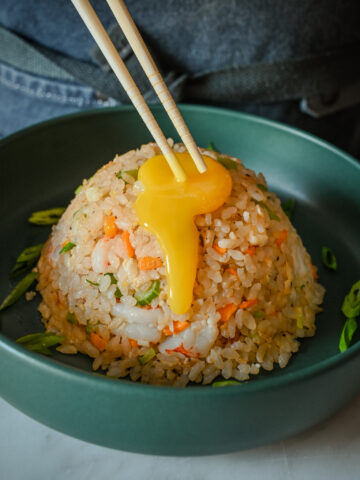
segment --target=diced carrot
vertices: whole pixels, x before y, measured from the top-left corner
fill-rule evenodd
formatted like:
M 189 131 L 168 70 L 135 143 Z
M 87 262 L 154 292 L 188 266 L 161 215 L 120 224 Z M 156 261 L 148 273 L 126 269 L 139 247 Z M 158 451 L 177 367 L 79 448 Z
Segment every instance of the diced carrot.
M 175 333 L 179 333 L 186 329 L 189 325 L 189 322 L 185 321 L 175 321 L 174 324 L 174 331 Z
M 135 255 L 135 250 L 130 241 L 130 235 L 129 231 L 125 230 L 122 234 L 122 239 L 124 247 L 129 258 L 133 258 Z
M 191 358 L 194 357 L 198 357 L 199 355 L 198 353 L 194 353 L 189 350 L 185 349 L 182 342 L 182 344 L 180 346 L 172 350 L 167 349 L 166 352 L 170 354 L 173 352 L 177 352 L 181 353 L 187 357 Z
M 146 256 L 145 257 L 141 257 L 138 261 L 138 266 L 140 270 L 152 270 L 161 267 L 163 264 L 162 260 L 160 257 L 156 257 Z
M 104 233 L 107 238 L 112 238 L 116 236 L 119 231 L 119 230 L 115 222 L 116 218 L 115 216 L 111 215 L 105 217 L 103 227 L 104 229 Z
M 138 347 L 138 343 L 137 340 L 129 338 L 128 340 L 131 348 L 136 348 Z
M 232 275 L 238 277 L 237 271 L 233 268 L 230 267 L 225 271 Z
M 162 333 L 166 336 L 170 336 L 174 334 L 173 330 L 172 332 L 169 326 L 165 326 L 162 331 Z
M 189 326 L 189 322 L 185 321 L 174 321 L 173 324 L 173 331 L 167 326 L 162 330 L 164 335 L 166 336 L 170 336 L 174 334 L 177 334 L 184 330 Z
M 285 229 L 284 229 L 280 232 L 275 232 L 274 237 L 275 235 L 275 242 L 280 249 L 281 244 L 287 241 L 288 235 L 288 231 Z
M 93 332 L 90 332 L 90 340 L 93 345 L 101 352 L 105 350 L 107 345 L 107 342 L 101 337 L 97 334 Z
M 311 262 L 311 265 L 312 275 L 314 279 L 318 279 L 319 277 L 317 270 L 317 269 Z
M 247 300 L 240 303 L 239 308 L 244 309 L 246 309 L 256 304 L 257 303 L 257 299 L 250 299 L 252 300 Z
M 222 307 L 217 310 L 219 312 L 221 316 L 221 321 L 225 323 L 226 322 L 228 321 L 233 314 L 238 308 L 239 307 L 235 304 L 231 303 Z
M 252 245 L 248 247 L 243 253 L 248 255 L 253 256 L 256 252 L 256 246 Z
M 62 247 L 64 247 L 69 241 L 67 238 L 62 244 Z
M 218 253 L 221 255 L 225 254 L 227 251 L 227 249 L 225 248 L 220 247 L 218 244 L 218 243 L 215 242 L 213 245 L 213 249 Z

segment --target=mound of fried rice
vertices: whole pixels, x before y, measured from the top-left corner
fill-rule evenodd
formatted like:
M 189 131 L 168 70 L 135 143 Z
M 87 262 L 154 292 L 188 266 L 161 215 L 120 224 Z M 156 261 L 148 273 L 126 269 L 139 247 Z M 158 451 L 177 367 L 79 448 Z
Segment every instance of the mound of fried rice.
M 139 226 L 133 205 L 143 186 L 130 174 L 120 172 L 136 170 L 149 158 L 161 152 L 155 144 L 148 144 L 118 157 L 104 166 L 90 180 L 84 180 L 81 190 L 73 199 L 46 243 L 38 264 L 39 276 L 38 289 L 43 297 L 39 308 L 47 331 L 59 333 L 67 337 L 57 349 L 66 354 L 83 353 L 92 357 L 94 370 L 102 369 L 111 377 L 125 377 L 147 383 L 184 386 L 189 382 L 209 384 L 218 376 L 244 381 L 261 370 L 271 371 L 277 363 L 282 369 L 299 347 L 298 338 L 313 336 L 315 332 L 315 316 L 323 299 L 324 288 L 316 282 L 314 268 L 298 234 L 283 211 L 276 195 L 268 191 L 264 177 L 246 168 L 236 159 L 237 168 L 230 170 L 233 182 L 233 190 L 226 203 L 215 212 L 197 216 L 196 223 L 200 236 L 200 253 L 192 307 L 185 315 L 174 315 L 167 303 L 167 284 L 164 266 L 149 270 L 140 270 L 138 260 L 145 256 L 164 258 L 155 236 Z M 160 281 L 160 294 L 146 306 L 139 306 L 134 294 L 156 280 Z M 104 237 L 104 218 L 109 215 L 115 217 L 119 233 L 112 239 Z M 123 231 L 129 231 L 129 240 L 136 253 L 130 256 L 123 239 Z M 169 141 L 175 151 L 184 151 L 184 146 Z M 60 254 L 61 248 L 70 242 L 76 246 Z M 213 151 L 200 150 L 204 154 L 217 158 Z

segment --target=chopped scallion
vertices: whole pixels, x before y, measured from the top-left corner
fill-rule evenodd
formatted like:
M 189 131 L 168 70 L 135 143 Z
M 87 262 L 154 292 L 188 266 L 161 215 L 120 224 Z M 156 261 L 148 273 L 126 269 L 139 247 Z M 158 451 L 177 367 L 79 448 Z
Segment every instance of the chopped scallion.
M 207 147 L 207 150 L 215 152 L 216 156 L 216 160 L 220 163 L 228 170 L 233 170 L 231 169 L 237 170 L 238 166 L 237 162 L 227 157 L 217 154 L 214 144 L 210 141 Z
M 296 199 L 292 198 L 286 201 L 282 204 L 282 208 L 284 212 L 288 217 L 290 219 L 291 219 L 295 206 L 295 200 Z
M 212 383 L 212 387 L 225 387 L 235 385 L 240 385 L 240 382 L 233 380 L 226 380 L 224 381 L 217 381 Z
M 52 352 L 48 348 L 56 345 L 60 343 L 66 339 L 66 337 L 52 333 L 36 333 L 21 337 L 15 342 L 23 345 L 30 350 L 39 353 L 46 355 L 51 355 Z
M 357 321 L 355 318 L 348 318 L 346 321 L 340 336 L 339 347 L 340 351 L 342 352 L 346 351 L 349 347 L 351 343 L 353 337 L 356 331 L 358 326 Z
M 265 192 L 269 191 L 268 190 L 267 186 L 263 184 L 259 184 L 261 183 L 257 184 L 257 187 L 261 190 Z
M 71 324 L 76 325 L 78 324 L 78 320 L 76 314 L 72 312 L 68 312 L 67 317 L 66 315 L 66 320 Z
M 124 183 L 128 183 L 123 177 L 123 175 L 124 173 L 134 178 L 134 180 L 137 180 L 138 178 L 138 169 L 134 169 L 130 170 L 125 170 L 117 172 L 116 176 L 117 176 L 118 179 L 122 179 L 126 182 Z
M 105 275 L 108 275 L 110 277 L 111 281 L 111 285 L 117 284 L 117 281 L 113 273 L 105 273 Z
M 62 248 L 59 253 L 60 254 L 65 253 L 69 251 L 77 245 L 71 242 L 67 242 Z
M 29 218 L 28 221 L 33 224 L 45 226 L 52 225 L 57 223 L 64 212 L 66 208 L 60 207 L 39 211 L 33 212 Z
M 114 293 L 115 297 L 118 299 L 120 299 L 122 296 L 122 294 L 119 288 L 117 287 Z
M 360 315 L 360 279 L 352 287 L 349 293 L 345 297 L 342 307 L 342 311 L 347 318 L 354 318 Z
M 85 330 L 88 335 L 94 330 L 95 326 L 95 325 L 90 323 L 90 320 L 87 320 L 87 324 L 86 325 Z
M 38 272 L 30 272 L 19 282 L 1 304 L 0 307 L 0 311 L 10 306 L 16 302 L 30 287 L 39 274 Z
M 222 166 L 226 168 L 228 170 L 237 170 L 238 166 L 237 162 L 227 157 L 223 156 L 217 156 L 217 161 L 222 164 Z
M 74 193 L 75 195 L 79 194 L 83 187 L 83 184 L 81 184 L 75 189 Z M 92 176 L 87 179 L 87 185 L 93 177 Z
M 94 286 L 99 286 L 100 284 L 96 282 L 93 282 L 87 279 L 86 278 L 86 282 Z
M 31 246 L 27 248 L 21 253 L 17 259 L 15 264 L 10 273 L 10 277 L 14 277 L 26 271 L 32 267 L 36 262 L 39 257 L 44 244 L 42 243 L 37 245 Z
M 156 354 L 155 350 L 152 348 L 150 348 L 144 355 L 139 357 L 139 362 L 143 365 L 144 365 L 150 361 Z
M 334 253 L 331 248 L 327 247 L 322 247 L 322 260 L 325 266 L 330 269 L 335 270 L 337 269 L 337 261 Z
M 254 202 L 263 208 L 267 211 L 271 220 L 280 221 L 280 219 L 268 206 L 268 205 L 261 201 L 258 201 L 254 199 L 252 199 Z
M 150 304 L 152 300 L 156 298 L 160 293 L 160 282 L 159 280 L 155 280 L 151 282 L 144 285 L 141 289 L 136 292 L 134 296 L 137 301 L 137 305 L 144 306 Z

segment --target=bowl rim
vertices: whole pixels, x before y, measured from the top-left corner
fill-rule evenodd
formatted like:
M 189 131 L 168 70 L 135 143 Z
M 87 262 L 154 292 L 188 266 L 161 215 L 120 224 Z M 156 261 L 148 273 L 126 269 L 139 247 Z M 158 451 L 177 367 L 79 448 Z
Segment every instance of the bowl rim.
M 35 368 L 68 380 L 87 383 L 91 382 L 103 391 L 128 392 L 132 389 L 134 393 L 159 393 L 171 397 L 175 395 L 185 400 L 185 396 L 218 395 L 236 395 L 254 392 L 263 392 L 308 379 L 349 362 L 360 353 L 360 341 L 349 347 L 347 351 L 333 355 L 310 366 L 303 367 L 293 372 L 286 372 L 280 376 L 272 377 L 271 372 L 267 372 L 266 376 L 257 381 L 239 382 L 238 388 L 214 388 L 210 385 L 202 385 L 198 388 L 176 388 L 169 386 L 145 384 L 124 379 L 113 379 L 101 374 L 89 371 L 48 358 L 30 351 L 8 338 L 0 330 L 0 351 L 4 350 L 21 362 L 27 362 Z M 190 104 L 179 104 L 180 110 L 184 112 L 218 113 L 246 121 L 258 124 L 302 138 L 332 152 L 360 172 L 360 163 L 351 156 L 332 144 L 313 135 L 296 128 L 277 121 L 266 119 L 258 116 L 229 109 L 211 106 Z M 135 108 L 129 104 L 97 109 L 89 109 L 52 118 L 24 128 L 0 140 L 0 148 L 22 136 L 27 135 L 47 127 L 78 118 L 101 115 L 105 115 L 112 112 L 135 112 Z M 151 110 L 155 112 L 162 109 L 162 105 L 150 105 Z

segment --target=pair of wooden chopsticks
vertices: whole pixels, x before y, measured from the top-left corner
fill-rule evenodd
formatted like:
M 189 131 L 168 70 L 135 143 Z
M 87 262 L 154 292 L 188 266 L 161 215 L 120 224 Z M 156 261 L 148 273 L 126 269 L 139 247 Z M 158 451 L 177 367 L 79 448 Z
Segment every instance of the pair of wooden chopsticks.
M 107 33 L 93 8 L 88 0 L 71 0 L 91 34 L 143 120 L 165 157 L 177 180 L 181 182 L 186 181 L 186 175 L 144 99 Z M 141 65 L 164 107 L 168 114 L 200 173 L 206 172 L 207 168 L 189 131 L 171 95 L 152 58 L 123 0 L 107 0 L 108 4 Z

